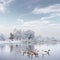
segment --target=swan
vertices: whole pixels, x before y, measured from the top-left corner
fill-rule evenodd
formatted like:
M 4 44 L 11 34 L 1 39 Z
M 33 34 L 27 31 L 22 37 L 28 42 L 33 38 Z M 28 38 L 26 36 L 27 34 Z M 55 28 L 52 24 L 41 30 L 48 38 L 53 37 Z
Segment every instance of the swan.
M 46 50 L 42 50 L 42 54 L 44 55 L 48 55 L 46 54 L 50 55 L 49 54 L 50 49 Z
M 39 52 L 36 48 L 33 52 L 32 50 L 31 53 L 32 57 L 34 54 L 36 58 L 38 56 L 38 52 Z

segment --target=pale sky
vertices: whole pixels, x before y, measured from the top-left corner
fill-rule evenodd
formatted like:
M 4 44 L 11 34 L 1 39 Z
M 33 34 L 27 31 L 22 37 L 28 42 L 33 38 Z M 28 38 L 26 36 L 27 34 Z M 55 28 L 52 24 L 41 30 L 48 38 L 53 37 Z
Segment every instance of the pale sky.
M 23 30 L 30 30 L 28 29 L 35 31 L 36 33 L 36 35 L 49 36 L 55 37 L 59 39 L 60 39 L 60 0 L 0 0 L 0 33 L 9 34 L 12 30 L 13 32 L 14 27 L 15 28 Z

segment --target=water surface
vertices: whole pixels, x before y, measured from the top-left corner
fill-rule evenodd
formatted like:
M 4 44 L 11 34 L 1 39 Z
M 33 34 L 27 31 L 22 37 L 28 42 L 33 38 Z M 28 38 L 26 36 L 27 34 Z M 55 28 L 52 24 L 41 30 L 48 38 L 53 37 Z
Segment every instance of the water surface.
M 49 45 L 49 44 L 41 44 L 41 45 L 38 45 L 38 44 L 37 45 L 19 45 L 19 44 L 0 44 L 0 60 L 24 60 L 25 59 L 25 60 L 60 60 L 60 44 L 51 44 Z M 35 51 L 36 50 L 38 51 L 38 56 L 35 56 L 35 55 L 30 55 L 27 53 L 26 52 Z M 44 51 L 47 51 L 50 50 L 49 53 L 44 54 Z M 25 52 L 25 53 L 24 52 Z M 24 54 L 23 54 L 24 53 Z

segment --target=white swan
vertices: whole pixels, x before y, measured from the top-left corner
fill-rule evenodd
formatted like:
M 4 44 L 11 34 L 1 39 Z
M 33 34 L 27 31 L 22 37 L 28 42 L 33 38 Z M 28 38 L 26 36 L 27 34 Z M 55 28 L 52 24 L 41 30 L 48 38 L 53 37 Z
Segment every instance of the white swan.
M 48 55 L 46 54 L 50 55 L 49 54 L 50 49 L 46 50 L 42 50 L 42 54 L 44 55 Z

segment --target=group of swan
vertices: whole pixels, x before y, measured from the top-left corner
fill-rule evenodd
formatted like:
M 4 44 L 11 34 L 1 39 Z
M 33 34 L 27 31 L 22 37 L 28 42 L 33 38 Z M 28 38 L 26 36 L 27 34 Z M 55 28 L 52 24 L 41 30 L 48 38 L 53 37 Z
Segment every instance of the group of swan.
M 27 55 L 32 57 L 33 56 L 37 57 L 38 55 L 38 50 L 36 49 L 33 51 L 25 51 L 24 50 L 23 55 L 27 54 Z
M 28 56 L 31 57 L 29 56 L 34 57 L 32 56 L 38 57 L 39 53 L 38 54 L 39 50 L 35 49 L 34 51 L 23 51 L 23 55 L 27 54 L 27 56 Z M 44 56 L 45 55 L 49 55 L 49 53 L 50 49 L 46 50 L 42 50 L 42 55 Z

